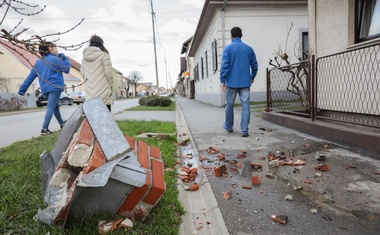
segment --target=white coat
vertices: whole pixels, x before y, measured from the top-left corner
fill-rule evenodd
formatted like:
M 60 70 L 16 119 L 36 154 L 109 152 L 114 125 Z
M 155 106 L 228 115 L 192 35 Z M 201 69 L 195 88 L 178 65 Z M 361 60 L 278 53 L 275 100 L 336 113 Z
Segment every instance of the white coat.
M 83 54 L 83 58 L 80 71 L 82 76 L 85 81 L 86 98 L 90 99 L 97 96 L 100 96 L 106 105 L 112 105 L 114 102 L 112 94 L 113 78 L 113 72 L 112 65 L 109 54 L 103 51 L 97 47 L 91 46 L 84 49 Z

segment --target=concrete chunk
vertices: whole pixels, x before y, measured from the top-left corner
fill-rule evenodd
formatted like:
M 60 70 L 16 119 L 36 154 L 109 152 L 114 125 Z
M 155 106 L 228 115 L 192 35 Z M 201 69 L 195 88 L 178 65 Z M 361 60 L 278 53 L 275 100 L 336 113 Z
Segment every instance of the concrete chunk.
M 107 160 L 112 160 L 132 150 L 116 123 L 111 114 L 100 97 L 95 97 L 84 102 L 83 107 L 83 111 L 90 124 Z

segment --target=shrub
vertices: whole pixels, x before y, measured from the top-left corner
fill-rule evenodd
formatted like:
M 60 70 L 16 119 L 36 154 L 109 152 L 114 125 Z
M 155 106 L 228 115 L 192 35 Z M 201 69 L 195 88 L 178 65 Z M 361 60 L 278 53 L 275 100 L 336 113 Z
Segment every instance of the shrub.
M 169 106 L 172 102 L 172 100 L 171 99 L 167 97 L 153 96 L 148 96 L 146 97 L 141 97 L 139 100 L 139 104 L 143 106 L 157 106 L 164 107 Z
M 14 96 L 9 99 L 4 98 L 0 96 L 0 111 L 10 111 L 19 110 L 28 103 L 27 102 L 27 101 L 18 97 Z

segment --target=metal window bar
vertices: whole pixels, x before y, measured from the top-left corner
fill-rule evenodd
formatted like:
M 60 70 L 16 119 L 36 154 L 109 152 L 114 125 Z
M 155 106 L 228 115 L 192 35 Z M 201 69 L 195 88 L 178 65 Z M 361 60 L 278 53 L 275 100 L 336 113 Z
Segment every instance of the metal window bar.
M 327 119 L 335 121 L 373 127 L 380 128 L 380 43 L 378 44 L 334 54 L 316 59 L 316 93 L 317 119 Z

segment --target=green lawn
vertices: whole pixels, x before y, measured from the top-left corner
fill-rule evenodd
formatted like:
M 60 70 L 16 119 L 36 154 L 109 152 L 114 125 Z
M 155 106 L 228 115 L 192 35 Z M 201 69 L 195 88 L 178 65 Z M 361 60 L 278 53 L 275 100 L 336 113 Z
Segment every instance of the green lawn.
M 56 132 L 51 135 L 32 138 L 31 140 L 21 141 L 0 149 L 0 179 L 1 183 L 0 188 L 0 234 L 67 234 L 74 235 L 97 234 L 97 225 L 100 220 L 105 220 L 110 221 L 120 217 L 112 214 L 105 214 L 88 217 L 68 223 L 65 230 L 33 220 L 33 217 L 39 208 L 45 208 L 42 198 L 41 185 L 41 177 L 39 161 L 40 154 L 45 150 L 51 151 L 60 133 Z M 173 169 L 172 171 L 165 171 L 166 192 L 159 202 L 152 210 L 149 216 L 145 222 L 137 222 L 132 230 L 116 230 L 107 234 L 178 234 L 181 221 L 181 216 L 185 212 L 178 198 L 178 193 L 176 185 L 176 173 Z M 175 124 L 170 122 L 150 121 L 118 121 L 117 123 L 124 134 L 134 137 L 142 132 L 161 133 L 171 133 L 176 132 L 176 128 Z M 174 169 L 177 159 L 177 155 L 176 136 L 168 136 L 158 138 L 141 139 L 151 145 L 156 146 L 160 148 L 165 167 Z

